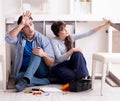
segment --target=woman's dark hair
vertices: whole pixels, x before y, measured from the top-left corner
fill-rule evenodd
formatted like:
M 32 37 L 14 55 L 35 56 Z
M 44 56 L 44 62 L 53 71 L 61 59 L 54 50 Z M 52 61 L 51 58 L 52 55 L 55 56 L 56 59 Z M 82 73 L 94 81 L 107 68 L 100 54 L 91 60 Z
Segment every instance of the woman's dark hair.
M 51 26 L 51 29 L 53 32 L 55 36 L 59 37 L 59 34 L 58 33 L 63 30 L 66 26 L 66 23 L 63 21 L 56 21 L 58 22 L 54 22 Z M 72 48 L 72 41 L 70 36 L 67 36 L 65 39 L 65 44 L 67 48 L 67 52 L 68 51 Z
M 18 19 L 17 24 L 19 25 L 21 23 L 22 19 L 23 16 L 21 15 Z M 34 18 L 30 17 L 31 20 L 34 20 L 32 19 Z
M 53 22 L 52 26 L 51 24 L 51 29 L 53 32 L 55 36 L 60 36 L 58 34 L 62 29 L 63 31 L 64 26 L 65 28 L 66 26 L 65 22 L 61 21 L 56 21 L 58 22 Z

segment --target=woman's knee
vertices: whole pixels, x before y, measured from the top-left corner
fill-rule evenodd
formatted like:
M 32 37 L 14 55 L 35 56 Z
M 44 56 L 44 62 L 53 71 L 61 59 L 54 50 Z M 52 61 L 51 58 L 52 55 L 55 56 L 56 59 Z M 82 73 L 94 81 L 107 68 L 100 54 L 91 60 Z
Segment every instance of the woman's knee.
M 78 56 L 76 57 L 81 56 L 82 56 L 84 55 L 80 52 L 75 52 L 71 55 L 74 56 Z

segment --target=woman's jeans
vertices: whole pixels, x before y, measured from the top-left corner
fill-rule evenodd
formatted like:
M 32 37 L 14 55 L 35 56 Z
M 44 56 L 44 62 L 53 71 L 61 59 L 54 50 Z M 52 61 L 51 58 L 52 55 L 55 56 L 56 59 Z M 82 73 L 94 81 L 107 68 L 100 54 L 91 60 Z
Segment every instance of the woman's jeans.
M 45 64 L 42 58 L 38 56 L 34 55 L 32 55 L 31 58 L 29 65 L 26 71 L 24 72 L 19 72 L 19 73 L 16 79 L 15 78 L 15 83 L 18 83 L 19 80 L 23 79 L 23 77 L 25 77 L 29 79 L 30 81 L 30 85 L 38 85 L 49 84 L 49 80 L 47 79 L 49 71 L 49 69 Z
M 82 53 L 80 52 L 74 52 L 69 60 L 63 62 L 58 64 L 54 67 L 52 68 L 52 72 L 60 79 L 65 83 L 67 83 L 73 80 L 76 80 L 82 78 L 80 77 L 84 77 L 89 76 L 88 70 L 86 66 L 86 61 Z

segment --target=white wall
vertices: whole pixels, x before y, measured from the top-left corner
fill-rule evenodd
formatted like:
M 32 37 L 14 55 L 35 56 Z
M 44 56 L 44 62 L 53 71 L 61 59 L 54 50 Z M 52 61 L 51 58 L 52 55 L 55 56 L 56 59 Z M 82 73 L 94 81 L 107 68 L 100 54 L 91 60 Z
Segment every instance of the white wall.
M 119 11 L 120 7 L 120 3 L 119 0 L 105 0 L 106 2 L 105 1 L 106 6 L 105 4 L 106 8 L 106 14 L 111 18 L 116 18 L 120 20 L 120 15 Z
M 21 10 L 20 6 L 21 6 L 20 0 L 3 0 L 4 10 L 5 17 L 11 17 L 12 15 L 12 17 L 16 14 L 20 14 Z
M 4 33 L 3 32 L 3 26 L 2 28 L 3 23 L 2 18 L 3 20 L 3 16 L 2 13 L 3 15 L 2 11 L 3 13 L 2 8 L 2 0 L 0 0 L 0 22 L 2 22 L 0 25 L 0 30 L 1 28 L 0 33 L 0 54 L 3 54 L 3 50 L 4 48 L 2 44 L 4 34 L 3 36 Z M 0 82 L 2 79 L 2 68 L 0 63 Z
M 119 11 L 120 7 L 119 4 L 120 6 L 119 0 L 92 0 L 92 16 L 105 17 L 115 19 L 119 19 L 120 21 L 120 15 Z M 69 9 L 70 5 L 68 4 L 70 4 L 70 0 L 48 0 L 49 2 L 49 14 L 69 14 L 70 12 L 70 7 Z M 21 12 L 21 0 L 6 0 L 2 1 L 4 2 L 4 9 L 5 15 L 6 17 L 13 16 L 16 14 L 20 14 Z M 40 6 L 39 5 L 41 4 L 39 4 L 41 0 L 36 0 L 33 2 L 35 3 L 32 3 L 34 7 L 35 6 L 38 6 L 38 11 L 40 10 Z M 24 1 L 28 1 L 29 0 L 22 0 Z M 71 1 L 75 1 L 76 0 L 71 0 Z M 36 4 L 35 1 L 37 1 L 37 2 Z M 72 7 L 73 9 L 75 8 L 73 7 Z M 80 13 L 79 11 L 78 14 Z M 33 1 L 30 1 L 31 2 Z M 81 9 L 80 10 L 81 12 Z
M 97 16 L 106 18 L 114 20 L 119 20 L 120 22 L 120 12 L 119 14 L 120 5 L 119 0 L 92 0 L 92 7 L 93 9 L 92 10 L 93 16 Z
M 58 14 L 69 14 L 69 0 L 46 0 L 48 1 L 48 5 L 47 5 L 48 7 L 48 9 L 49 13 L 47 13 L 51 15 Z M 8 17 L 13 17 L 15 15 L 20 15 L 21 13 L 21 0 L 4 0 L 4 8 L 5 16 Z M 22 0 L 25 2 L 29 2 L 31 5 L 31 10 L 33 14 L 33 10 L 36 14 L 39 14 L 35 12 L 40 12 L 38 13 L 43 14 L 41 13 L 41 9 L 40 5 L 41 7 L 40 3 L 45 0 L 35 0 L 32 4 L 32 1 L 28 0 Z
M 5 33 L 5 19 L 3 13 L 3 7 L 2 2 L 4 1 L 0 0 L 0 54 L 4 54 L 5 52 L 5 43 L 4 39 Z
M 57 15 L 62 14 L 69 14 L 69 0 L 49 0 L 50 2 L 50 14 L 59 14 Z M 64 2 L 64 3 L 63 4 L 63 2 Z
M 6 62 L 5 59 L 6 55 L 5 52 L 6 54 L 5 46 L 5 42 L 4 38 L 5 34 L 5 19 L 3 13 L 4 15 L 3 10 L 3 0 L 0 0 L 0 55 L 4 56 L 3 57 L 4 62 Z M 0 67 L 0 72 L 1 70 L 0 75 L 0 81 L 3 80 L 2 74 L 2 70 L 5 69 L 6 65 L 4 63 L 4 67 L 1 67 L 1 64 Z M 0 58 L 1 58 L 1 57 L 0 56 Z M 4 79 L 5 79 L 5 78 L 4 77 Z

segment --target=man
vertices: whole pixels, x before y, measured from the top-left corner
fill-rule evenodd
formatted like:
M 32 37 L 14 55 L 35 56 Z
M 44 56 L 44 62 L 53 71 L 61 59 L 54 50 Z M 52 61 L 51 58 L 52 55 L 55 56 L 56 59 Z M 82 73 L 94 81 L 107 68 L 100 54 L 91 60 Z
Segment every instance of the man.
M 49 82 L 48 78 L 47 80 L 49 69 L 49 68 L 53 66 L 54 62 L 54 55 L 51 44 L 50 43 L 48 39 L 40 33 L 38 32 L 34 29 L 34 25 L 32 19 L 31 14 L 29 11 L 25 11 L 22 16 L 20 16 L 17 22 L 18 25 L 12 30 L 8 33 L 6 35 L 5 39 L 8 43 L 13 44 L 15 45 L 16 49 L 16 54 L 14 70 L 15 80 L 15 87 L 17 91 L 21 91 L 25 89 L 26 86 L 31 85 L 39 85 L 48 84 Z

